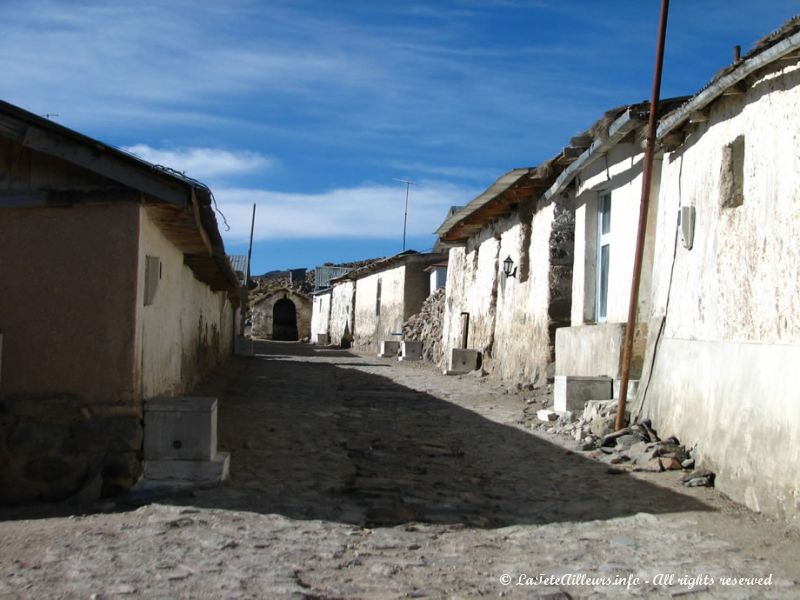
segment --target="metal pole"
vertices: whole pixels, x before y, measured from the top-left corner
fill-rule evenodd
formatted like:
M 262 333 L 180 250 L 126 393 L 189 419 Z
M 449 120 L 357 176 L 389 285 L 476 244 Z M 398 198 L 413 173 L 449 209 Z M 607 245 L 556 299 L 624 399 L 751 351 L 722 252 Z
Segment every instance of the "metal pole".
M 669 4 L 669 0 L 662 0 L 660 14 L 658 37 L 651 99 L 643 169 L 643 178 L 636 246 L 631 287 L 628 316 L 623 351 L 623 361 L 618 404 L 615 425 L 616 430 L 622 429 L 624 425 L 634 331 L 636 324 L 636 317 L 648 213 L 657 120 L 657 112 L 659 100 Z
M 254 225 L 256 210 L 256 205 L 254 202 L 253 206 L 249 244 L 247 266 L 247 270 L 245 282 L 246 287 L 249 283 L 250 277 L 250 264 L 252 252 L 253 240 L 254 229 Z
M 415 184 L 415 182 L 409 180 L 405 180 L 396 178 L 392 178 L 393 180 L 407 184 L 406 185 L 405 210 L 404 213 L 403 236 L 403 243 L 402 248 L 405 252 L 406 242 L 406 230 L 408 210 L 409 191 L 410 185 Z
M 406 229 L 408 209 L 408 203 L 410 183 L 406 181 L 406 192 L 405 207 L 404 218 L 403 237 L 403 241 L 402 250 L 404 251 L 406 247 Z

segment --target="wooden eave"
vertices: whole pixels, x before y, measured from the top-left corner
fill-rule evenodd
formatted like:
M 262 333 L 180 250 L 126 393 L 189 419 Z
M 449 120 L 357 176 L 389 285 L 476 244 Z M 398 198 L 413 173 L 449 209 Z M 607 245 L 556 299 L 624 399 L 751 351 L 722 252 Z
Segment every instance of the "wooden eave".
M 448 232 L 441 236 L 441 240 L 446 243 L 453 243 L 462 242 L 491 223 L 512 213 L 518 206 L 521 201 L 528 200 L 535 200 L 547 186 L 548 179 L 525 177 L 503 192 L 476 211 L 455 224 Z

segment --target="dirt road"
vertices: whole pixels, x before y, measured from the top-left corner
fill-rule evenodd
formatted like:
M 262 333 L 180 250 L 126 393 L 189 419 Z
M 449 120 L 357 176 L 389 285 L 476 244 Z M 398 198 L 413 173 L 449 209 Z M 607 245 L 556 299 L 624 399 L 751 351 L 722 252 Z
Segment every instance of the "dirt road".
M 484 377 L 444 377 L 429 365 L 413 364 L 290 343 L 259 343 L 254 359 L 234 359 L 200 385 L 195 394 L 219 397 L 219 447 L 232 453 L 230 483 L 219 488 L 154 497 L 131 497 L 95 506 L 95 514 L 54 516 L 65 507 L 35 507 L 0 514 L 0 597 L 412 598 L 567 598 L 676 597 L 705 598 L 798 597 L 794 582 L 800 579 L 800 535 L 784 526 L 735 506 L 714 490 L 681 488 L 675 473 L 610 475 L 607 468 L 572 450 L 567 441 L 536 434 L 519 422 L 526 396 Z

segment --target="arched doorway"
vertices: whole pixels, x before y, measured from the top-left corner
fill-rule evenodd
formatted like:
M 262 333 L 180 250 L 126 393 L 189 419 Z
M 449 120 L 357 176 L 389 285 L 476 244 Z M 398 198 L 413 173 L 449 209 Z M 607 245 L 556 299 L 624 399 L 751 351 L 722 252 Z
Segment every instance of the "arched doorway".
M 298 337 L 296 309 L 294 303 L 286 298 L 278 300 L 274 305 L 273 310 L 273 332 L 272 339 L 280 341 L 296 341 Z

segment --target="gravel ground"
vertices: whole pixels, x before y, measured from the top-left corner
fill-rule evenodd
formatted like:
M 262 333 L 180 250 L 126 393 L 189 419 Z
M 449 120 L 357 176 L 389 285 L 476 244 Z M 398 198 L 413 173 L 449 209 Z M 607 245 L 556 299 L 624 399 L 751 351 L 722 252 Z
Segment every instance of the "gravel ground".
M 800 536 L 796 530 L 737 506 L 712 489 L 681 487 L 678 473 L 609 474 L 607 468 L 574 450 L 574 442 L 530 430 L 522 412 L 534 392 L 511 390 L 493 380 L 474 376 L 444 377 L 431 366 L 288 343 L 259 343 L 254 359 L 234 359 L 201 384 L 194 393 L 219 397 L 219 447 L 231 452 L 231 480 L 222 487 L 162 495 L 135 494 L 78 509 L 64 505 L 23 507 L 0 512 L 0 598 L 482 598 L 608 598 L 635 597 L 798 598 Z M 768 578 L 769 585 L 731 581 L 726 578 Z

